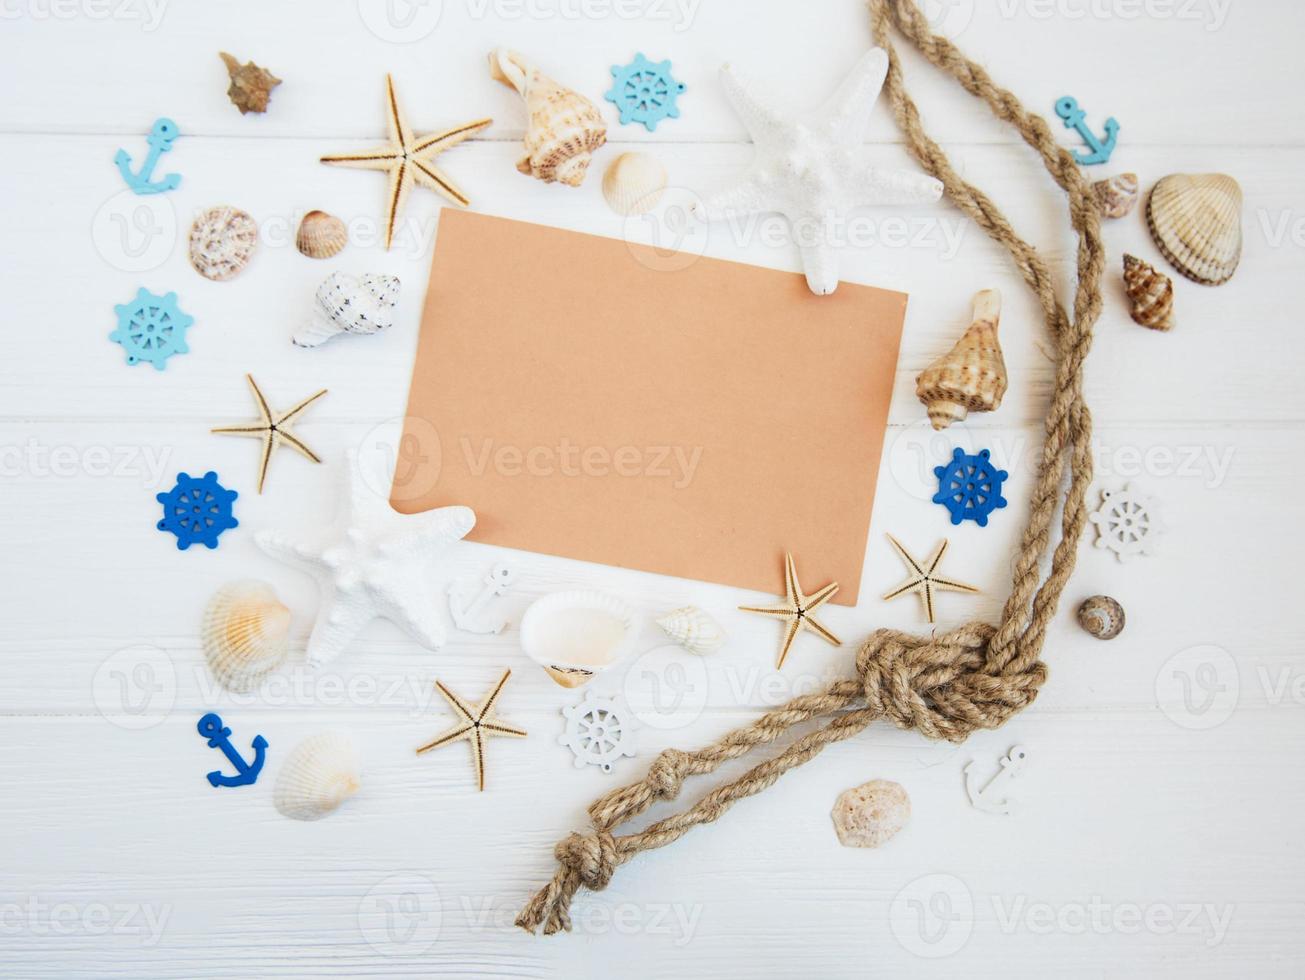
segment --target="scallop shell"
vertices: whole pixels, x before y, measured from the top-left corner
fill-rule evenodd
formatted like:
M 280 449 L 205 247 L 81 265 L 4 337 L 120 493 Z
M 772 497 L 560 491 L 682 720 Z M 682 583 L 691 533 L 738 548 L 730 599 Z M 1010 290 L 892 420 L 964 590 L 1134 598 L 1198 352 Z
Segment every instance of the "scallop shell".
M 378 274 L 366 274 L 358 278 L 336 271 L 326 278 L 316 291 L 311 321 L 293 336 L 293 342 L 300 347 L 317 347 L 340 333 L 367 335 L 377 333 L 392 326 L 400 282 L 397 277 Z
M 692 605 L 674 610 L 656 620 L 657 625 L 673 640 L 688 651 L 701 655 L 715 652 L 723 646 L 727 639 L 725 632 L 714 619 L 702 610 Z
M 614 212 L 623 216 L 628 216 L 647 213 L 656 207 L 667 185 L 667 173 L 663 165 L 653 157 L 644 153 L 631 152 L 622 154 L 610 164 L 603 177 L 602 188 L 605 199 Z
M 258 228 L 253 218 L 244 211 L 227 206 L 208 208 L 198 216 L 191 227 L 189 238 L 189 261 L 198 273 L 212 281 L 224 281 L 232 278 L 246 267 L 258 243 Z
M 228 70 L 230 82 L 227 94 L 232 103 L 244 114 L 251 112 L 262 113 L 267 109 L 272 89 L 281 84 L 281 80 L 265 69 L 258 66 L 251 61 L 241 65 L 235 57 L 225 52 L 218 52 Z
M 1147 220 L 1153 238 L 1165 258 L 1185 277 L 1206 285 L 1219 285 L 1231 278 L 1239 264 L 1242 248 L 1242 191 L 1236 180 L 1224 174 L 1182 175 L 1164 177 L 1151 191 L 1147 206 Z
M 1006 369 L 998 337 L 1001 298 L 998 290 L 983 290 L 975 296 L 973 322 L 952 350 L 935 361 L 917 377 L 916 394 L 925 406 L 934 429 L 939 430 L 966 418 L 969 411 L 993 411 L 999 407 L 1008 385 Z
M 598 591 L 579 590 L 551 594 L 535 601 L 527 610 L 521 621 L 520 642 L 526 654 L 543 668 L 556 683 L 567 688 L 579 687 L 618 662 L 632 651 L 639 629 L 639 619 L 632 609 L 616 597 Z
M 310 821 L 327 816 L 358 791 L 361 781 L 361 763 L 359 751 L 352 738 L 343 732 L 326 732 L 305 739 L 295 746 L 278 773 L 273 792 L 275 808 L 283 815 L 292 819 Z
M 1081 627 L 1092 636 L 1102 640 L 1109 640 L 1119 635 L 1125 624 L 1125 614 L 1121 605 L 1113 598 L 1103 595 L 1097 595 L 1089 598 L 1082 603 L 1077 612 L 1077 618 Z
M 312 210 L 303 216 L 296 237 L 296 246 L 301 253 L 310 258 L 323 259 L 332 257 L 340 252 L 348 242 L 348 234 L 344 222 L 334 215 L 318 210 Z
M 1135 207 L 1139 193 L 1139 184 L 1137 174 L 1129 172 L 1121 174 L 1095 183 L 1091 186 L 1096 195 L 1102 215 L 1110 220 L 1127 216 Z
M 577 92 L 559 85 L 518 53 L 499 47 L 489 54 L 491 77 L 516 90 L 525 100 L 529 115 L 528 127 L 524 140 L 526 154 L 517 164 L 519 171 L 547 182 L 557 181 L 576 188 L 583 183 L 593 153 L 606 142 L 606 126 L 595 104 Z
M 201 631 L 204 653 L 213 677 L 226 689 L 239 693 L 251 691 L 284 662 L 288 649 L 287 639 L 291 620 L 290 611 L 277 598 L 270 586 L 258 581 L 239 581 L 225 585 L 214 594 L 206 606 Z
M 1174 325 L 1173 314 L 1173 284 L 1169 277 L 1161 273 L 1148 263 L 1126 253 L 1123 258 L 1125 291 L 1132 302 L 1131 317 L 1136 323 L 1154 330 L 1167 331 Z

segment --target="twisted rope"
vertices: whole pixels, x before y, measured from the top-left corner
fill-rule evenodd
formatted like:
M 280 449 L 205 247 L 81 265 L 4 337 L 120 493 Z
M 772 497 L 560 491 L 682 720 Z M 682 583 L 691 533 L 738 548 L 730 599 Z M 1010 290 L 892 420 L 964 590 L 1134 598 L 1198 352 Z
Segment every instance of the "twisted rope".
M 715 821 L 737 801 L 762 792 L 787 771 L 810 760 L 830 744 L 850 738 L 878 719 L 938 739 L 959 742 L 978 729 L 994 729 L 1034 700 L 1047 674 L 1039 659 L 1046 631 L 1074 566 L 1076 547 L 1086 521 L 1085 497 L 1092 478 L 1091 418 L 1082 396 L 1082 368 L 1101 307 L 1100 284 L 1105 259 L 1094 195 L 1070 154 L 1057 145 L 1044 119 L 1027 111 L 1013 94 L 995 85 L 984 69 L 965 58 L 949 40 L 931 33 L 927 20 L 911 0 L 869 0 L 874 37 L 890 56 L 885 89 L 912 156 L 943 185 L 948 198 L 1008 251 L 1038 300 L 1058 350 L 1055 393 L 1047 411 L 1043 450 L 1009 596 L 997 626 L 976 621 L 930 639 L 881 628 L 864 641 L 856 657 L 857 678 L 834 683 L 823 692 L 799 697 L 696 752 L 667 749 L 658 756 L 643 779 L 604 795 L 589 807 L 593 834 L 571 834 L 554 847 L 559 868 L 551 881 L 528 901 L 515 923 L 524 929 L 549 934 L 571 929 L 570 904 L 579 887 L 603 890 L 618 867 L 639 853 L 672 843 L 697 825 Z M 1033 247 L 1020 238 L 990 198 L 960 178 L 939 146 L 924 132 L 917 107 L 905 92 L 899 60 L 888 36 L 891 23 L 933 64 L 987 104 L 995 116 L 1015 127 L 1068 197 L 1070 220 L 1078 238 L 1077 277 L 1072 318 L 1058 302 L 1050 271 Z M 710 773 L 809 720 L 829 716 L 829 720 L 731 782 L 719 786 L 690 807 L 634 833 L 618 836 L 612 832 L 659 801 L 676 799 L 686 777 Z M 1044 580 L 1039 579 L 1057 510 L 1061 505 L 1061 533 Z

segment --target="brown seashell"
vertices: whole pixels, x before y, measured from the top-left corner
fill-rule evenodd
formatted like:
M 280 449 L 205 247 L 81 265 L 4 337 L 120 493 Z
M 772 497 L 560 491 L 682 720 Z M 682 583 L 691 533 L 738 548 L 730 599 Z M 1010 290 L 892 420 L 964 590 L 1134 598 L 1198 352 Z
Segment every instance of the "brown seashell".
M 916 394 L 927 409 L 933 428 L 938 431 L 966 418 L 969 411 L 995 411 L 1000 405 L 1008 384 L 1004 360 L 998 339 L 1001 298 L 998 290 L 983 290 L 975 296 L 973 322 L 952 350 L 935 361 L 917 377 Z
M 1169 277 L 1161 273 L 1148 263 L 1128 254 L 1124 254 L 1124 289 L 1132 302 L 1131 317 L 1138 324 L 1159 331 L 1169 331 L 1173 325 L 1173 284 Z
M 1111 219 L 1126 217 L 1134 209 L 1139 193 L 1138 175 L 1130 172 L 1121 174 L 1095 183 L 1091 186 L 1096 195 L 1102 216 Z
M 1125 624 L 1125 612 L 1117 600 L 1105 595 L 1097 595 L 1089 598 L 1082 603 L 1077 612 L 1077 618 L 1081 627 L 1092 636 L 1102 640 L 1111 640 L 1121 633 Z
M 296 235 L 296 245 L 299 251 L 307 257 L 321 259 L 329 258 L 339 253 L 347 245 L 348 235 L 344 222 L 334 215 L 318 210 L 313 210 L 304 215 Z
M 1171 265 L 1187 278 L 1205 285 L 1220 285 L 1232 277 L 1240 261 L 1242 246 L 1242 192 L 1236 180 L 1224 174 L 1182 175 L 1164 177 L 1151 191 L 1147 207 L 1148 226 L 1157 246 Z
M 257 226 L 253 218 L 244 211 L 227 206 L 208 208 L 197 217 L 191 228 L 189 238 L 189 259 L 194 269 L 206 278 L 215 281 L 229 280 L 243 270 L 250 260 L 258 242 Z
M 251 61 L 241 65 L 235 57 L 225 52 L 219 52 L 220 56 L 226 65 L 231 81 L 227 94 L 232 103 L 244 114 L 251 112 L 264 113 L 268 106 L 272 89 L 281 84 L 281 80 L 265 69 L 258 66 Z
M 595 104 L 573 90 L 565 88 L 541 73 L 537 67 L 515 52 L 500 48 L 490 53 L 489 60 L 492 77 L 519 92 L 525 100 L 529 114 L 528 128 L 524 141 L 526 154 L 517 164 L 519 171 L 547 182 L 557 182 L 577 187 L 583 183 L 593 153 L 606 142 L 606 126 Z

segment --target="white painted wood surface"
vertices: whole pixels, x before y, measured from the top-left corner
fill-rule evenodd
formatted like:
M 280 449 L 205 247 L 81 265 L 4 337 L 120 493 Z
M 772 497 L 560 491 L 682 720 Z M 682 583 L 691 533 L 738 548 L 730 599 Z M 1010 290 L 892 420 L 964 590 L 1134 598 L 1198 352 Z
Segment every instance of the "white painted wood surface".
M 804 638 L 783 675 L 773 672 L 774 627 L 731 610 L 750 593 L 468 544 L 451 555 L 446 576 L 478 575 L 498 556 L 518 563 L 522 586 L 504 603 L 515 618 L 534 595 L 575 584 L 612 589 L 652 614 L 690 601 L 711 610 L 732 634 L 728 648 L 705 661 L 667 651 L 650 628 L 630 669 L 600 686 L 626 692 L 646 722 L 643 753 L 612 776 L 574 769 L 557 737 L 567 696 L 524 659 L 513 631 L 487 638 L 458 633 L 435 655 L 379 622 L 330 670 L 293 669 L 254 698 L 218 693 L 202 667 L 196 624 L 211 590 L 232 577 L 266 578 L 292 607 L 300 648 L 317 605 L 311 581 L 257 553 L 250 532 L 272 524 L 302 528 L 329 518 L 341 453 L 403 410 L 439 202 L 415 193 L 401 245 L 387 255 L 374 243 L 381 179 L 319 167 L 318 154 L 376 140 L 386 70 L 418 130 L 490 113 L 494 128 L 443 161 L 480 210 L 619 237 L 594 177 L 579 191 L 543 186 L 514 172 L 524 115 L 515 97 L 487 77 L 485 52 L 510 43 L 595 98 L 635 50 L 670 59 L 688 87 L 681 117 L 652 133 L 616 125 L 595 169 L 629 146 L 656 144 L 682 202 L 745 163 L 751 151 L 714 78 L 726 58 L 798 104 L 819 101 L 870 40 L 858 3 L 445 0 L 391 10 L 417 18 L 402 44 L 373 0 L 307 4 L 6 0 L 0 25 L 0 246 L 8 312 L 1 372 L 0 641 L 0 972 L 7 976 L 240 977 L 268 975 L 615 976 L 1299 976 L 1302 968 L 1305 638 L 1296 616 L 1301 463 L 1305 206 L 1296 2 L 960 0 L 932 7 L 963 47 L 1034 108 L 1074 93 L 1096 126 L 1113 113 L 1123 125 L 1111 172 L 1229 171 L 1246 189 L 1246 256 L 1235 280 L 1213 291 L 1178 280 L 1178 328 L 1157 336 L 1129 322 L 1116 270 L 1125 249 L 1160 263 L 1139 215 L 1109 225 L 1106 306 L 1087 371 L 1102 488 L 1136 478 L 1163 499 L 1170 530 L 1159 555 L 1124 566 L 1084 541 L 1078 571 L 1045 649 L 1052 676 L 1036 704 L 1003 729 L 954 748 L 882 726 L 834 749 L 716 824 L 623 868 L 607 891 L 578 900 L 574 935 L 532 939 L 510 925 L 519 905 L 553 871 L 552 842 L 583 824 L 592 797 L 636 775 L 662 746 L 695 747 L 794 693 L 848 673 L 855 640 L 880 625 L 919 629 L 917 608 L 875 598 L 901 577 L 884 532 L 920 550 L 949 535 L 951 571 L 984 587 L 982 597 L 943 596 L 941 627 L 1000 612 L 1052 377 L 1035 309 L 1004 255 L 946 204 L 864 216 L 875 240 L 844 251 L 844 278 L 910 291 L 911 300 L 859 606 L 829 610 L 843 650 Z M 906 72 L 931 131 L 1069 281 L 1074 253 L 1059 197 L 1034 158 L 955 87 L 908 53 Z M 934 438 L 913 395 L 912 379 L 964 326 L 973 292 L 999 286 L 1012 391 L 1001 411 Z M 285 339 L 328 268 L 395 272 L 405 280 L 400 322 L 390 334 L 305 355 Z M 290 823 L 272 809 L 271 783 L 285 751 L 303 736 L 333 725 L 354 731 L 367 757 L 365 791 L 320 824 Z M 460 748 L 415 760 L 411 747 L 448 722 L 432 678 L 474 697 L 507 664 L 515 671 L 502 706 L 532 737 L 489 745 L 489 790 L 476 794 Z M 209 425 L 247 415 L 246 369 L 279 401 L 329 386 L 300 429 L 331 465 L 279 457 L 264 497 L 252 494 L 253 446 L 208 435 Z M 155 496 L 180 471 L 210 468 L 238 486 L 240 525 L 214 553 L 180 553 L 154 529 Z M 951 529 L 928 499 L 928 467 L 955 444 L 991 447 L 1011 473 L 1010 507 L 986 528 Z M 176 291 L 196 321 L 189 354 L 157 374 L 107 342 L 113 307 L 141 286 Z M 236 282 L 208 284 L 187 267 L 183 239 L 194 209 L 222 202 L 249 209 L 265 232 L 261 254 Z M 827 817 L 836 794 L 875 776 L 900 780 L 914 799 L 912 824 L 880 852 L 842 850 Z M 269 738 L 269 770 L 254 788 L 215 792 L 201 778 L 216 760 L 193 730 L 203 711 L 218 709 L 240 738 Z M 167 113 L 185 133 L 162 165 L 185 175 L 180 190 L 154 199 L 125 197 L 111 160 L 117 146 L 139 154 L 151 120 Z M 1016 742 L 1033 756 L 1009 818 L 979 813 L 965 801 L 962 768 L 973 758 L 983 774 Z M 269 66 L 286 80 L 266 117 L 242 117 L 226 102 L 220 48 Z M 355 241 L 337 262 L 312 264 L 289 244 L 298 214 L 318 206 L 345 217 Z M 1071 612 L 1082 597 L 1105 590 L 1127 605 L 1128 630 L 1107 646 L 1080 633 Z M 712 228 L 706 253 L 796 271 L 791 247 Z M 907 162 L 886 108 L 870 136 L 885 163 Z

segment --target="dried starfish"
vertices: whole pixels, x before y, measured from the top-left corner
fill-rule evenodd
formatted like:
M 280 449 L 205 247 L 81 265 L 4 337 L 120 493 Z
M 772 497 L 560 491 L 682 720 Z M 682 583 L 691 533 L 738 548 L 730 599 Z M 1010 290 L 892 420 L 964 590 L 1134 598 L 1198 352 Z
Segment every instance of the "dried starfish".
M 795 563 L 791 553 L 785 552 L 786 603 L 766 607 L 740 606 L 739 609 L 785 620 L 787 624 L 778 658 L 777 669 L 782 667 L 797 634 L 804 628 L 813 632 L 835 646 L 841 646 L 841 640 L 813 618 L 812 613 L 836 594 L 839 588 L 838 583 L 830 583 L 809 596 L 803 594 L 796 573 Z
M 386 211 L 386 249 L 390 249 L 395 225 L 406 198 L 414 183 L 436 191 L 460 206 L 466 207 L 470 200 L 432 163 L 435 157 L 492 124 L 492 119 L 486 118 L 462 124 L 438 133 L 418 137 L 413 134 L 397 102 L 391 76 L 386 74 L 388 143 L 359 152 L 328 155 L 320 158 L 323 163 L 362 169 L 386 171 L 389 175 Z
M 911 556 L 892 535 L 888 535 L 889 540 L 901 559 L 908 567 L 910 573 L 903 583 L 882 596 L 885 601 L 913 592 L 919 595 L 929 623 L 934 623 L 934 593 L 941 591 L 950 591 L 970 593 L 979 593 L 978 588 L 942 577 L 935 573 L 948 546 L 948 541 L 944 539 L 929 557 L 921 561 Z
M 465 739 L 471 744 L 473 761 L 477 774 L 479 791 L 483 791 L 485 782 L 484 741 L 487 736 L 526 737 L 527 733 L 498 719 L 492 712 L 498 697 L 511 673 L 509 668 L 504 673 L 492 690 L 480 703 L 474 706 L 470 705 L 437 680 L 436 687 L 461 719 L 458 723 L 426 744 L 416 749 L 418 755 Z
M 284 412 L 273 412 L 251 374 L 245 374 L 258 408 L 262 420 L 253 424 L 218 427 L 211 429 L 213 433 L 259 437 L 263 442 L 258 480 L 257 493 L 262 493 L 271 457 L 276 449 L 284 443 L 315 463 L 321 463 L 321 459 L 314 453 L 292 432 L 289 424 L 290 420 L 313 402 L 328 393 L 326 389 L 320 390 Z

